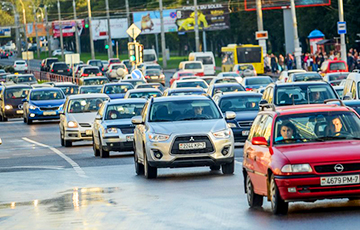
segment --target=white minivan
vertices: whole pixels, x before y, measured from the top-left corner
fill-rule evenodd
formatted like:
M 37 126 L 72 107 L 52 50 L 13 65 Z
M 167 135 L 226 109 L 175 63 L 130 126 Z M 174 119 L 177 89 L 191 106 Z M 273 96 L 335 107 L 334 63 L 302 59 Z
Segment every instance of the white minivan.
M 216 66 L 215 65 L 215 61 L 214 56 L 212 52 L 193 52 L 189 54 L 189 61 L 201 61 L 203 65 L 204 69 L 204 75 L 215 75 L 215 70 Z
M 157 60 L 157 55 L 154 49 L 144 49 L 143 52 L 143 63 L 148 63 L 150 64 L 157 63 L 158 59 Z
M 360 100 L 360 74 L 355 72 L 353 72 L 349 74 L 345 82 L 344 88 L 343 91 L 343 100 Z

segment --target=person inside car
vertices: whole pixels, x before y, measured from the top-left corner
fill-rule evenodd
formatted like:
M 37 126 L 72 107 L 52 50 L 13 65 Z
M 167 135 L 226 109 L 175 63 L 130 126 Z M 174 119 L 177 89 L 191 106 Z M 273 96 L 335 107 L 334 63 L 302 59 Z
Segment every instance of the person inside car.
M 310 101 L 313 102 L 322 102 L 323 100 L 321 99 L 321 95 L 319 91 L 314 91 L 316 92 L 311 92 L 310 95 Z
M 295 135 L 296 130 L 295 126 L 290 122 L 285 122 L 281 125 L 280 130 L 280 136 L 279 136 L 275 139 L 275 143 L 276 142 L 287 140 L 294 139 L 296 134 Z
M 73 103 L 72 107 L 70 111 L 72 113 L 77 113 L 81 112 L 81 106 L 80 102 L 74 102 L 74 105 Z
M 343 128 L 343 125 L 339 117 L 334 117 L 336 118 L 331 119 L 330 124 L 327 126 L 326 131 L 327 135 L 330 136 L 338 136 L 344 133 L 345 132 Z

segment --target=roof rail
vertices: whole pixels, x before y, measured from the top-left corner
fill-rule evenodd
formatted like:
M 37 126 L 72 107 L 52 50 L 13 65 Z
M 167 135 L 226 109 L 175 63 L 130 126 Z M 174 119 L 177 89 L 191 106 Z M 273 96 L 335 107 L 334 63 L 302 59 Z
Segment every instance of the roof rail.
M 276 109 L 275 105 L 271 103 L 266 103 L 268 104 L 259 104 L 260 111 L 264 111 L 266 107 L 267 108 L 271 108 L 273 110 L 271 111 L 276 111 Z
M 343 102 L 342 100 L 338 99 L 326 99 L 328 100 L 324 100 L 324 104 L 328 104 L 328 102 L 339 102 L 340 104 L 340 106 L 346 106 Z

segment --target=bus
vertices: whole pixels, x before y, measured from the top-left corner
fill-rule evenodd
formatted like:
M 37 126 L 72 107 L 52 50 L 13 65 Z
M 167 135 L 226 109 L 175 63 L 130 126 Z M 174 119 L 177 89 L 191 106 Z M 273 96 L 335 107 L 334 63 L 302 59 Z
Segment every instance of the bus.
M 231 44 L 226 47 L 221 47 L 222 55 L 222 72 L 232 72 L 234 65 L 239 64 L 252 64 L 258 74 L 264 74 L 264 59 L 262 53 L 262 47 L 258 45 L 250 45 L 252 44 L 241 45 Z

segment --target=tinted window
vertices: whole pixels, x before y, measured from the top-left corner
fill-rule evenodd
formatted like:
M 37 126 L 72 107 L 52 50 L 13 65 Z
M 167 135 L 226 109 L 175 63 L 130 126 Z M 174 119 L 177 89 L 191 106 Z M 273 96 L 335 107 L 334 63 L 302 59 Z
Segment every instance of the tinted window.
M 57 62 L 58 62 L 58 59 L 49 59 L 47 60 L 47 64 L 49 67 L 52 63 Z
M 267 85 L 273 82 L 272 79 L 268 78 L 253 78 L 249 79 L 246 79 L 246 84 L 249 85 Z
M 259 109 L 259 103 L 261 99 L 261 96 L 243 96 L 239 97 L 228 97 L 224 98 L 220 101 L 219 106 L 222 112 L 231 111 L 235 112 L 244 111 L 258 111 Z
M 162 95 L 161 93 L 157 92 L 133 92 L 135 93 L 130 93 L 128 97 L 129 98 L 147 98 L 145 99 L 152 97 L 161 97 Z
M 241 85 L 233 85 L 229 86 L 216 86 L 214 87 L 214 91 L 215 93 L 228 92 L 232 92 L 245 91 L 244 87 Z
M 53 67 L 54 70 L 64 70 L 70 68 L 64 63 L 62 64 L 54 64 Z
M 32 91 L 30 95 L 30 99 L 35 101 L 46 100 L 55 100 L 64 99 L 64 96 L 62 92 L 58 90 L 42 90 L 40 91 Z
M 5 89 L 4 95 L 5 99 L 16 99 L 28 97 L 27 96 L 31 88 L 25 87 L 27 88 L 13 88 Z
M 101 93 L 102 86 L 93 86 L 89 87 L 82 87 L 79 89 L 79 93 L 82 94 L 97 93 Z
M 314 81 L 323 80 L 322 76 L 316 73 L 311 74 L 307 73 L 309 74 L 298 74 L 294 75 L 294 81 Z
M 161 70 L 161 67 L 156 65 L 149 65 L 151 66 L 146 66 L 146 69 L 156 69 Z
M 202 65 L 199 63 L 189 63 L 185 64 L 184 70 L 185 69 L 202 69 Z
M 204 64 L 202 65 L 212 65 L 214 64 L 213 61 L 212 57 L 208 56 L 210 57 L 196 57 L 196 61 L 200 61 Z
M 105 102 L 106 98 L 87 98 L 85 99 L 74 99 L 70 100 L 68 109 L 68 113 L 78 113 L 93 112 L 97 112 L 101 106 L 104 100 Z
M 126 69 L 125 65 L 112 65 L 111 69 L 112 68 L 114 70 L 116 70 L 120 68 L 122 69 Z
M 86 74 L 98 74 L 100 72 L 98 68 L 87 68 L 85 69 L 84 69 L 83 73 Z
M 155 69 L 151 70 L 147 70 L 145 74 L 145 75 L 152 76 L 158 76 L 162 73 L 158 70 Z
M 261 62 L 262 56 L 261 48 L 259 47 L 248 47 L 246 48 L 237 48 L 237 51 L 238 63 L 252 63 Z
M 105 119 L 106 120 L 124 119 L 128 119 L 133 117 L 136 116 L 140 116 L 145 103 L 130 103 L 132 104 L 126 103 L 128 104 L 109 105 L 107 108 Z
M 83 82 L 84 85 L 102 85 L 109 82 L 108 79 L 100 78 L 102 79 L 84 79 Z
M 126 93 L 129 89 L 133 89 L 133 86 L 129 84 L 130 85 L 110 85 L 105 87 L 104 89 L 104 93 L 109 94 L 117 94 Z
M 143 61 L 146 62 L 151 62 L 156 61 L 156 56 L 153 54 L 144 54 L 143 57 Z

